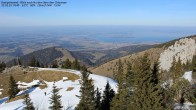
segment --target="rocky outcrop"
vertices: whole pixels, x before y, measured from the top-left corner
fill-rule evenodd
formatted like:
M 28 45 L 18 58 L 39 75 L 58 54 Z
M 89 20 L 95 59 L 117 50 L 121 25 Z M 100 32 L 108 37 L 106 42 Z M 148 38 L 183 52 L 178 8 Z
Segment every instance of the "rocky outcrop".
M 160 61 L 160 69 L 163 70 L 169 71 L 170 67 L 171 68 L 173 60 L 174 57 L 177 62 L 179 58 L 183 64 L 184 62 L 184 64 L 188 61 L 192 61 L 192 59 L 196 51 L 196 43 L 194 39 L 190 38 L 184 38 L 177 41 L 176 41 L 174 45 L 170 46 L 160 54 L 159 63 Z

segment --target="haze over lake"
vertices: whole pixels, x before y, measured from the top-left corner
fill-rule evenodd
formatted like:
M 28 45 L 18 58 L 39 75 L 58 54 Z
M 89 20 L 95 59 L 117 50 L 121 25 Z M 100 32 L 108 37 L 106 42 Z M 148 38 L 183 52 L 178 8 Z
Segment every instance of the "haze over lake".
M 10 49 L 18 47 L 18 49 L 23 48 L 29 48 L 35 50 L 53 46 L 59 46 L 71 50 L 89 50 L 116 48 L 129 45 L 141 43 L 161 43 L 172 40 L 178 38 L 192 35 L 196 34 L 196 27 L 182 27 L 152 26 L 98 26 L 95 25 L 91 26 L 50 26 L 28 27 L 24 27 L 0 28 L 0 47 L 7 47 Z
M 132 43 L 153 42 L 163 42 L 171 40 L 177 38 L 196 34 L 196 27 L 176 27 L 156 26 L 50 26 L 52 27 L 49 26 L 45 27 L 20 27 L 6 28 L 2 28 L 0 31 L 0 37 L 7 38 L 11 38 L 18 37 L 18 39 L 23 38 L 35 38 L 39 37 L 48 38 L 52 40 L 53 42 L 53 39 L 62 39 L 60 38 L 66 39 L 66 37 L 73 38 L 77 38 L 85 40 L 90 40 L 102 42 L 127 43 Z

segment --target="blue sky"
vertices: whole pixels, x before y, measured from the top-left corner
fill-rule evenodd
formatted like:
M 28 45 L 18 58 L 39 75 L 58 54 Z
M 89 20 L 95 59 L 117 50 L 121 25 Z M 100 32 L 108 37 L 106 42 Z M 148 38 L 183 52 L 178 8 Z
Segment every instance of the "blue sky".
M 11 26 L 36 26 L 59 25 L 141 25 L 164 26 L 196 26 L 196 0 L 63 0 L 67 2 L 67 4 L 61 7 L 51 7 L 45 8 L 47 7 L 42 8 L 38 7 L 17 8 L 11 7 L 0 7 L 0 27 Z M 44 0 L 47 1 L 63 1 L 61 0 Z M 28 1 L 40 1 L 38 0 L 25 0 Z M 1 1 L 10 1 L 8 0 L 0 0 Z M 18 0 L 11 0 L 14 1 L 20 1 Z

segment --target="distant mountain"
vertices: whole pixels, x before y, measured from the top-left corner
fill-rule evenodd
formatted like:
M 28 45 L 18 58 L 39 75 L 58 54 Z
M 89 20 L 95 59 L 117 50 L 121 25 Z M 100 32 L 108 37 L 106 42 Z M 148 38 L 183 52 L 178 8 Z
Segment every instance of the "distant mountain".
M 158 45 L 154 47 L 141 52 L 136 53 L 121 57 L 110 61 L 101 65 L 92 68 L 92 72 L 98 74 L 110 77 L 113 77 L 113 72 L 117 70 L 117 63 L 120 58 L 121 60 L 124 64 L 129 61 L 130 62 L 132 62 L 138 58 L 144 55 L 144 53 L 148 53 L 149 54 L 149 58 L 152 64 L 155 62 L 159 62 L 160 64 L 160 69 L 162 69 L 164 71 L 168 71 L 171 66 L 172 61 L 173 63 L 173 59 L 174 57 L 177 62 L 179 58 L 180 59 L 182 63 L 190 62 L 192 59 L 195 54 L 196 56 L 196 34 L 195 36 L 191 36 L 178 39 Z
M 157 45 L 158 44 L 138 44 L 136 45 L 126 46 L 114 49 L 104 50 L 98 50 L 82 51 L 72 51 L 72 54 L 77 58 L 84 62 L 88 65 L 92 67 L 93 66 L 95 66 L 100 65 L 109 61 L 120 57 L 125 56 L 129 54 L 135 53 L 146 50 L 147 49 L 151 48 Z
M 28 65 L 30 61 L 34 56 L 37 61 L 40 61 L 38 62 L 44 65 L 49 65 L 55 60 L 57 60 L 59 64 L 63 64 L 61 63 L 67 59 L 67 58 L 72 61 L 76 58 L 80 61 L 81 64 L 84 64 L 88 66 L 89 67 L 93 67 L 107 62 L 113 59 L 133 53 L 145 50 L 157 45 L 143 44 L 139 44 L 141 45 L 133 45 L 119 48 L 106 50 L 100 50 L 82 51 L 70 51 L 66 49 L 58 47 L 51 47 L 44 49 L 39 50 L 19 57 L 23 65 Z M 10 66 L 14 64 L 14 60 L 12 60 L 7 63 Z
M 64 59 L 68 59 L 67 58 L 71 60 L 71 62 L 74 58 L 68 50 L 61 48 L 55 47 L 52 47 L 48 48 L 36 51 L 20 57 L 20 59 L 23 65 L 28 65 L 30 61 L 33 57 L 36 57 L 34 58 L 40 62 L 38 63 L 45 65 L 50 64 L 55 60 L 56 60 L 60 63 L 63 63 L 61 62 L 66 60 Z M 11 61 L 6 64 L 10 65 L 14 64 L 14 60 Z

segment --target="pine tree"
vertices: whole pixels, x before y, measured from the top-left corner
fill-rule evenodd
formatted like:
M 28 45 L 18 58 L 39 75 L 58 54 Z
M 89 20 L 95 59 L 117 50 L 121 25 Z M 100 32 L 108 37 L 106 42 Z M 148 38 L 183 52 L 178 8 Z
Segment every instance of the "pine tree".
M 35 67 L 40 67 L 40 64 L 38 60 L 36 60 L 36 61 L 35 65 L 36 63 Z
M 25 98 L 23 102 L 24 106 L 25 104 L 24 110 L 35 110 L 35 107 L 33 105 L 33 103 L 32 103 L 30 98 L 28 94 L 25 94 Z
M 4 69 L 5 71 L 6 66 L 7 65 L 3 62 L 1 63 L 0 64 L 0 74 Z
M 171 92 L 172 92 L 174 97 L 174 100 L 178 102 L 179 104 L 183 106 L 185 99 L 191 88 L 191 85 L 188 80 L 181 78 L 183 79 L 176 80 L 176 82 L 172 85 L 170 93 Z
M 70 69 L 71 69 L 71 61 L 67 58 L 65 62 L 64 63 L 63 68 Z
M 174 79 L 176 79 L 182 76 L 183 74 L 183 67 L 179 56 L 178 61 L 176 64 L 175 71 L 174 75 L 175 73 Z
M 99 90 L 99 88 L 97 88 L 96 93 L 95 101 L 96 105 L 96 107 L 95 105 L 96 110 L 101 110 L 101 94 Z
M 174 81 L 180 77 L 182 76 L 183 72 L 183 66 L 181 62 L 180 58 L 179 56 L 177 63 L 174 56 L 173 58 L 173 62 L 172 65 L 170 69 L 170 71 L 172 75 L 172 77 Z
M 132 65 L 129 61 L 127 64 L 127 71 L 125 72 L 127 72 L 125 76 L 125 79 L 126 83 L 125 84 L 127 85 L 125 85 L 128 90 L 129 93 L 131 93 L 134 86 L 134 80 L 135 76 L 132 68 Z
M 53 60 L 52 67 L 53 68 L 58 68 L 58 63 L 56 59 L 54 62 Z
M 118 92 L 115 96 L 112 101 L 112 102 L 111 106 L 112 105 L 111 109 L 114 110 L 125 110 L 129 109 L 129 106 L 131 102 L 131 95 L 134 84 L 133 85 L 134 79 L 134 74 L 132 70 L 132 66 L 130 62 L 127 62 L 127 70 L 125 75 L 125 73 L 121 73 L 121 76 L 118 76 L 122 79 L 119 79 L 118 86 Z M 119 72 L 123 70 L 121 70 L 123 67 L 124 66 L 120 64 L 121 66 L 121 68 L 118 67 L 118 69 L 121 69 L 117 71 L 119 71 Z
M 159 83 L 158 85 L 158 76 L 157 78 L 158 73 L 158 69 L 157 65 L 154 66 L 153 71 L 151 71 L 150 66 L 150 62 L 148 58 L 148 54 L 145 54 L 140 60 L 140 64 L 139 70 L 136 77 L 137 77 L 135 82 L 136 88 L 135 86 L 134 92 L 132 98 L 132 103 L 130 108 L 134 110 L 134 109 L 141 110 L 162 110 L 163 108 L 162 103 L 163 105 L 163 100 L 162 102 L 163 96 L 161 91 L 161 87 Z
M 173 57 L 173 61 L 171 65 L 170 71 L 171 73 L 175 73 L 176 67 L 176 61 L 175 57 Z
M 192 103 L 196 103 L 196 88 L 192 88 L 187 92 L 186 96 L 187 95 L 188 100 Z
M 173 105 L 175 104 L 174 101 L 174 96 L 172 92 L 171 91 L 171 87 L 170 89 L 169 85 L 167 85 L 163 88 L 165 89 L 162 89 L 163 100 L 163 104 L 162 105 L 165 109 L 166 110 L 173 110 Z
M 75 59 L 72 64 L 71 67 L 71 68 L 76 70 L 80 70 L 80 65 L 77 59 Z
M 195 72 L 196 72 L 196 54 L 194 57 L 193 55 L 192 64 L 192 71 Z
M 80 84 L 81 84 L 80 90 L 81 96 L 77 96 L 80 98 L 80 101 L 76 108 L 76 110 L 93 110 L 97 109 L 94 107 L 96 106 L 95 99 L 95 92 L 93 83 L 92 79 L 89 79 L 89 75 L 91 75 L 86 71 L 88 70 L 84 67 L 83 67 L 81 80 Z
M 59 89 L 54 85 L 56 84 L 53 84 L 52 95 L 50 98 L 50 102 L 51 106 L 50 105 L 49 109 L 54 110 L 62 110 L 63 107 L 61 103 L 61 97 L 63 96 L 59 95 Z
M 8 92 L 9 96 L 10 99 L 15 97 L 16 95 L 19 91 L 18 86 L 15 80 L 14 80 L 13 76 L 10 76 L 9 84 L 9 88 Z
M 104 110 L 110 110 L 110 105 L 114 96 L 115 96 L 115 92 L 114 92 L 112 88 L 111 90 L 111 87 L 108 81 L 107 82 L 105 88 L 105 90 L 103 92 L 103 98 L 101 104 L 101 109 Z
M 36 62 L 37 62 L 34 56 L 33 56 L 30 61 L 29 64 L 29 66 L 36 67 Z
M 121 81 L 123 78 L 124 70 L 123 69 L 123 65 L 121 59 L 119 59 L 117 65 L 117 70 L 118 71 L 114 72 L 114 77 L 118 82 L 122 82 Z

